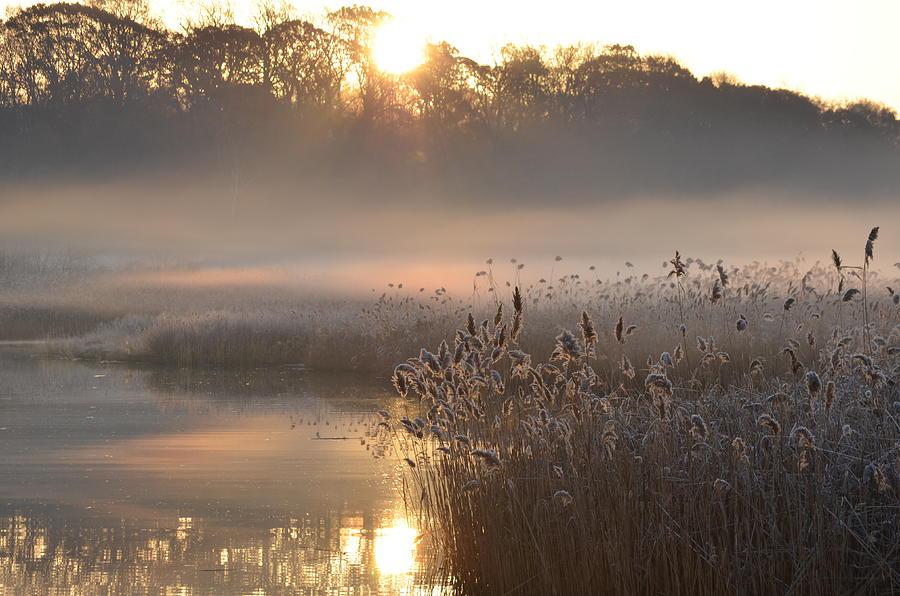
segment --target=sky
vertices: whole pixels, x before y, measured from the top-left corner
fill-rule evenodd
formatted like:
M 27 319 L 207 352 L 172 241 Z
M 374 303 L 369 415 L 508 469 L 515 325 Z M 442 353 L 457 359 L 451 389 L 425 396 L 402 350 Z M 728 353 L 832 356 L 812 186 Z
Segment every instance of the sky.
M 729 0 L 645 0 L 641 2 L 557 0 L 553 2 L 458 0 L 451 2 L 432 2 L 420 0 L 385 0 L 372 5 L 412 21 L 436 40 L 446 39 L 466 54 L 480 59 L 507 41 L 552 45 L 583 41 L 632 44 L 640 51 L 674 55 L 700 77 L 718 71 L 729 71 L 745 82 L 794 89 L 829 99 L 848 99 L 867 97 L 900 109 L 900 36 L 895 25 L 900 21 L 900 0 L 756 0 L 748 3 Z M 322 5 L 309 2 L 298 8 L 316 12 Z
M 460 0 L 440 2 L 425 0 L 357 0 L 376 8 L 390 12 L 424 39 L 450 42 L 466 55 L 487 62 L 506 41 L 550 46 L 581 41 L 632 44 L 641 52 L 673 55 L 700 77 L 725 70 L 747 83 L 792 89 L 829 100 L 873 99 L 900 111 L 900 39 L 895 26 L 900 20 L 900 0 L 757 0 L 748 3 L 729 0 L 645 0 L 641 2 L 556 0 L 552 2 L 529 2 L 525 0 Z M 150 0 L 155 12 L 173 27 L 202 0 Z M 314 0 L 293 0 L 292 4 L 299 15 L 318 15 L 354 1 L 325 3 Z M 247 23 L 257 0 L 229 0 L 238 20 Z M 18 3 L 0 0 L 0 6 Z

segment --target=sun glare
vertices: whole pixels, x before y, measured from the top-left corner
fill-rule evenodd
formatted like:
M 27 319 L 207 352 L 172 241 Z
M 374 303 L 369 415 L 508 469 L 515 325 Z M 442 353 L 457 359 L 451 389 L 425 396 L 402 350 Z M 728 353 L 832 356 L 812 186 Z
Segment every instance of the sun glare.
M 376 533 L 374 547 L 375 562 L 378 569 L 383 575 L 396 575 L 410 572 L 414 567 L 417 531 L 409 526 L 405 519 L 394 521 L 392 526 L 380 528 Z
M 372 56 L 379 69 L 385 72 L 393 74 L 401 74 L 412 70 L 423 62 L 426 38 L 422 31 L 414 26 L 409 21 L 393 20 L 380 26 L 375 33 L 372 46 Z

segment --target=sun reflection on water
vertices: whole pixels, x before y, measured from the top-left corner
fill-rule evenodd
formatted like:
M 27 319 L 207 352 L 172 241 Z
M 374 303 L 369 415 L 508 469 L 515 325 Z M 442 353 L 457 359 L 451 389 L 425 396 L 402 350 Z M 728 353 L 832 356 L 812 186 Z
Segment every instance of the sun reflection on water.
M 405 519 L 394 520 L 391 526 L 381 528 L 376 531 L 374 546 L 374 553 L 376 566 L 379 572 L 385 575 L 397 575 L 412 572 L 415 562 L 416 541 L 417 531 L 409 526 Z
M 110 420 L 99 435 L 75 422 L 60 424 L 50 444 L 38 432 L 21 447 L 6 437 L 0 437 L 5 453 L 16 447 L 15 458 L 0 458 L 0 475 L 7 479 L 0 493 L 0 594 L 66 594 L 72 596 L 103 594 L 208 594 L 231 596 L 259 593 L 314 593 L 376 595 L 435 593 L 443 589 L 443 578 L 431 578 L 432 544 L 417 541 L 417 530 L 405 519 L 403 502 L 390 481 L 396 463 L 386 460 L 368 430 L 372 402 L 343 404 L 286 392 L 284 398 L 256 388 L 249 398 L 233 396 L 229 385 L 221 391 L 229 400 L 211 401 L 204 380 L 202 396 L 186 389 L 167 394 L 146 390 L 144 373 L 138 371 L 122 396 L 120 383 L 96 407 L 123 406 L 106 410 Z M 84 405 L 68 392 L 97 384 L 93 369 L 66 368 L 76 379 L 62 378 L 56 361 L 49 373 L 15 368 L 25 396 L 35 386 L 65 387 L 55 399 L 29 405 L 19 421 L 22 425 L 46 418 L 63 421 L 66 416 L 46 416 L 58 403 Z M 315 441 L 314 436 L 325 426 L 329 436 L 364 436 L 365 449 L 355 441 Z M 47 483 L 29 470 L 52 470 Z M 118 379 L 118 372 L 103 369 L 105 383 Z M 140 416 L 141 429 L 132 433 L 134 411 Z
M 251 594 L 263 584 L 276 591 L 296 592 L 381 594 L 442 593 L 442 587 L 426 574 L 429 548 L 420 542 L 418 532 L 401 516 L 382 517 L 389 507 L 374 515 L 331 513 L 323 517 L 285 520 L 285 524 L 254 528 L 231 524 L 221 525 L 193 516 L 179 516 L 171 525 L 148 528 L 119 523 L 82 525 L 78 522 L 44 525 L 53 519 L 40 516 L 0 516 L 0 595 L 26 593 L 64 593 L 74 596 L 84 596 L 102 593 L 149 593 L 172 594 L 211 593 L 226 595 Z

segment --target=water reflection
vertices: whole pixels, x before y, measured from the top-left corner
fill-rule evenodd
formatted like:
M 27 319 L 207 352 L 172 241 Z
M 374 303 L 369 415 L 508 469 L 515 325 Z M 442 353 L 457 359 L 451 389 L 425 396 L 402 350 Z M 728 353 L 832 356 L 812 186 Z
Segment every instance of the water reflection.
M 388 575 L 395 575 L 408 573 L 414 569 L 415 561 L 417 531 L 409 526 L 405 519 L 395 521 L 391 525 L 380 528 L 376 531 L 374 547 L 376 567 L 382 573 Z
M 401 407 L 383 390 L 359 380 L 281 370 L 231 378 L 46 361 L 0 350 L 0 373 L 7 387 L 0 399 L 0 543 L 0 594 L 365 594 L 433 592 L 429 546 L 409 523 L 395 485 L 396 462 L 379 456 L 380 447 L 372 434 L 372 410 Z
M 417 568 L 416 531 L 404 524 L 378 527 L 376 520 L 366 515 L 349 516 L 335 512 L 324 518 L 292 518 L 267 528 L 234 528 L 195 518 L 174 528 L 144 528 L 123 521 L 116 525 L 70 523 L 40 515 L 0 516 L 0 594 L 94 594 L 117 593 L 137 594 L 176 593 L 196 594 L 299 593 L 395 593 L 426 590 L 427 576 Z

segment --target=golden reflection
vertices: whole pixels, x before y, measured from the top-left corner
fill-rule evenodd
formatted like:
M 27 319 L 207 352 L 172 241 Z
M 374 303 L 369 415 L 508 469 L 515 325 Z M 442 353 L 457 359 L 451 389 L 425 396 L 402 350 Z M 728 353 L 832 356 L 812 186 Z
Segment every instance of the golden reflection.
M 396 575 L 412 572 L 415 562 L 415 556 L 417 531 L 409 526 L 405 519 L 395 520 L 391 526 L 378 529 L 375 536 L 374 550 L 376 566 L 380 573 L 387 575 Z
M 430 583 L 436 579 L 425 574 L 428 549 L 417 547 L 417 532 L 401 516 L 384 524 L 380 513 L 334 511 L 322 517 L 286 519 L 284 525 L 248 527 L 222 526 L 197 517 L 181 516 L 168 527 L 142 528 L 114 522 L 109 526 L 75 523 L 38 517 L 0 515 L 0 595 L 26 593 L 65 593 L 71 596 L 84 596 L 107 592 L 110 586 L 127 586 L 131 592 L 182 595 L 213 593 L 225 596 L 251 594 L 263 583 L 274 591 L 365 594 L 440 593 L 441 588 Z
M 342 527 L 340 530 L 340 552 L 346 560 L 348 564 L 357 565 L 361 563 L 364 552 L 364 546 L 363 533 L 359 527 Z
M 41 559 L 47 554 L 46 530 L 40 528 L 35 534 L 33 545 L 33 551 L 32 558 L 36 560 Z
M 342 411 L 328 402 L 286 399 L 284 406 L 291 420 L 271 404 L 248 406 L 224 380 L 222 386 L 198 385 L 202 394 L 179 388 L 174 409 L 181 418 L 196 403 L 201 415 L 190 414 L 198 423 L 172 429 L 152 427 L 146 432 L 119 436 L 109 441 L 46 444 L 6 461 L 3 470 L 69 470 L 55 485 L 24 485 L 30 495 L 20 503 L 0 502 L 0 594 L 64 594 L 71 596 L 120 593 L 245 595 L 264 585 L 266 593 L 390 594 L 433 593 L 428 546 L 415 544 L 416 533 L 404 519 L 401 496 L 392 492 L 388 481 L 393 464 L 376 459 L 356 441 L 315 441 L 314 435 L 364 437 L 368 445 L 376 440 L 369 433 L 370 411 Z M 146 386 L 143 372 L 134 376 L 134 396 Z M 358 390 L 349 390 L 348 407 L 356 408 Z M 62 484 L 67 478 L 84 475 L 73 488 Z M 151 391 L 146 396 L 169 402 L 169 395 Z M 110 368 L 104 383 L 113 383 L 118 374 Z M 206 393 L 227 396 L 215 404 Z M 31 477 L 11 478 L 10 487 Z M 325 392 L 331 388 L 313 384 L 312 388 Z
M 180 541 L 184 541 L 188 536 L 190 531 L 193 527 L 193 521 L 191 517 L 179 517 L 179 523 L 178 527 L 176 531 L 176 538 Z

